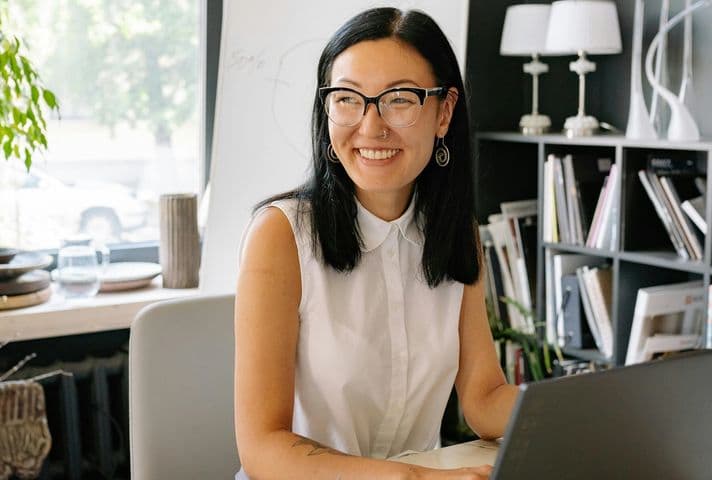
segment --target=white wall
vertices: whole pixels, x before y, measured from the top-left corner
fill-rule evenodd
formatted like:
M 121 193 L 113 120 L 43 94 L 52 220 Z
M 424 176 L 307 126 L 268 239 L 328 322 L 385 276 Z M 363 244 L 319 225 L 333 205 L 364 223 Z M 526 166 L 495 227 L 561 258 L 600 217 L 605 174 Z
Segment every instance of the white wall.
M 468 0 L 424 0 L 377 2 L 366 0 L 333 1 L 311 0 L 302 1 L 266 0 L 259 2 L 239 0 L 224 0 L 224 9 L 212 160 L 210 205 L 205 231 L 201 277 L 201 290 L 208 293 L 233 292 L 236 280 L 238 245 L 255 203 L 271 195 L 294 188 L 305 180 L 310 154 L 309 129 L 318 58 L 328 39 L 341 24 L 356 13 L 370 7 L 388 5 L 404 8 L 417 8 L 431 14 L 449 38 L 463 69 L 466 50 Z

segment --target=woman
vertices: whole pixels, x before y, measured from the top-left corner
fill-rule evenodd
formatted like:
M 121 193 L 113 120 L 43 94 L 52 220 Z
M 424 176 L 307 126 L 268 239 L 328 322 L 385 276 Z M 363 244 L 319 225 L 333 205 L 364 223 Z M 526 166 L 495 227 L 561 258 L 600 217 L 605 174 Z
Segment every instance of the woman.
M 428 450 L 438 446 L 440 422 L 454 382 L 467 422 L 483 439 L 502 436 L 516 396 L 516 388 L 507 385 L 498 363 L 486 317 L 473 203 L 472 166 L 466 104 L 456 58 L 444 34 L 430 17 L 420 12 L 381 8 L 361 13 L 343 25 L 325 47 L 318 66 L 318 83 L 313 112 L 313 168 L 310 180 L 299 189 L 262 202 L 248 228 L 242 248 L 236 300 L 236 358 L 235 381 L 236 435 L 243 467 L 237 478 L 344 479 L 398 478 L 461 479 L 487 478 L 488 466 L 454 470 L 434 470 L 383 460 L 408 450 Z

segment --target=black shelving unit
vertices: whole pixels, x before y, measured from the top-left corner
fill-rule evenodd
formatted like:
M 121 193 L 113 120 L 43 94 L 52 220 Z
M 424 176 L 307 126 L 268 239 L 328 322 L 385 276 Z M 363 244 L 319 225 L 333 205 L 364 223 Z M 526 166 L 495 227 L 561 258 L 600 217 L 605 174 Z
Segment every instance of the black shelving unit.
M 612 319 L 614 338 L 614 356 L 608 360 L 596 350 L 564 349 L 565 353 L 578 358 L 620 365 L 624 363 L 638 289 L 661 284 L 697 280 L 702 280 L 707 305 L 712 271 L 712 235 L 706 234 L 703 244 L 703 259 L 699 261 L 684 260 L 677 255 L 638 178 L 637 171 L 644 168 L 649 154 L 684 155 L 695 159 L 709 172 L 709 164 L 712 159 L 712 141 L 676 143 L 665 141 L 633 141 L 619 135 L 606 134 L 574 139 L 561 135 L 525 136 L 517 133 L 501 132 L 482 132 L 477 134 L 476 149 L 477 160 L 475 173 L 477 214 L 481 222 L 486 223 L 487 216 L 498 211 L 500 202 L 537 198 L 540 219 L 543 211 L 544 163 L 549 154 L 573 154 L 576 171 L 589 169 L 587 176 L 592 193 L 599 190 L 604 178 L 597 179 L 590 162 L 608 159 L 619 166 L 619 195 L 614 227 L 618 233 L 613 249 L 597 249 L 576 245 L 543 242 L 541 220 L 538 234 L 536 311 L 539 319 L 545 319 L 544 257 L 546 251 L 584 254 L 607 259 L 611 263 L 613 276 Z M 712 195 L 707 195 L 705 216 L 707 225 L 712 225 Z M 708 318 L 705 325 L 706 348 L 712 347 L 712 330 Z M 707 193 L 712 191 L 712 177 L 706 176 Z M 590 209 L 592 200 L 582 200 Z

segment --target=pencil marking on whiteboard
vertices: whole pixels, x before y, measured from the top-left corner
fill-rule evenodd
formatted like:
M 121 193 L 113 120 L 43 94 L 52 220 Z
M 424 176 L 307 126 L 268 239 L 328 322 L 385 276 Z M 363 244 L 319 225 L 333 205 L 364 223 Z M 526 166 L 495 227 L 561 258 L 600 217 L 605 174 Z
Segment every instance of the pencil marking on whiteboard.
M 242 49 L 236 49 L 230 52 L 227 68 L 230 69 L 237 69 L 237 70 L 254 72 L 263 69 L 266 63 L 261 54 L 254 55 L 250 54 Z

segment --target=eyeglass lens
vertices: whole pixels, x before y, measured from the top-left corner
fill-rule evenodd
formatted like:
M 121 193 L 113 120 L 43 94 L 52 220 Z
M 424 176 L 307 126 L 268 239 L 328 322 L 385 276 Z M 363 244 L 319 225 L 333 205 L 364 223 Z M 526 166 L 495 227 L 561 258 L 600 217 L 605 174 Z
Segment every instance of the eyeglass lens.
M 415 123 L 422 107 L 418 95 L 410 91 L 393 91 L 386 93 L 380 97 L 378 109 L 384 121 L 392 127 L 406 127 Z M 329 93 L 325 98 L 324 104 L 328 117 L 336 124 L 342 126 L 352 126 L 357 124 L 365 113 L 365 101 L 361 96 L 354 92 L 347 90 L 337 90 Z

